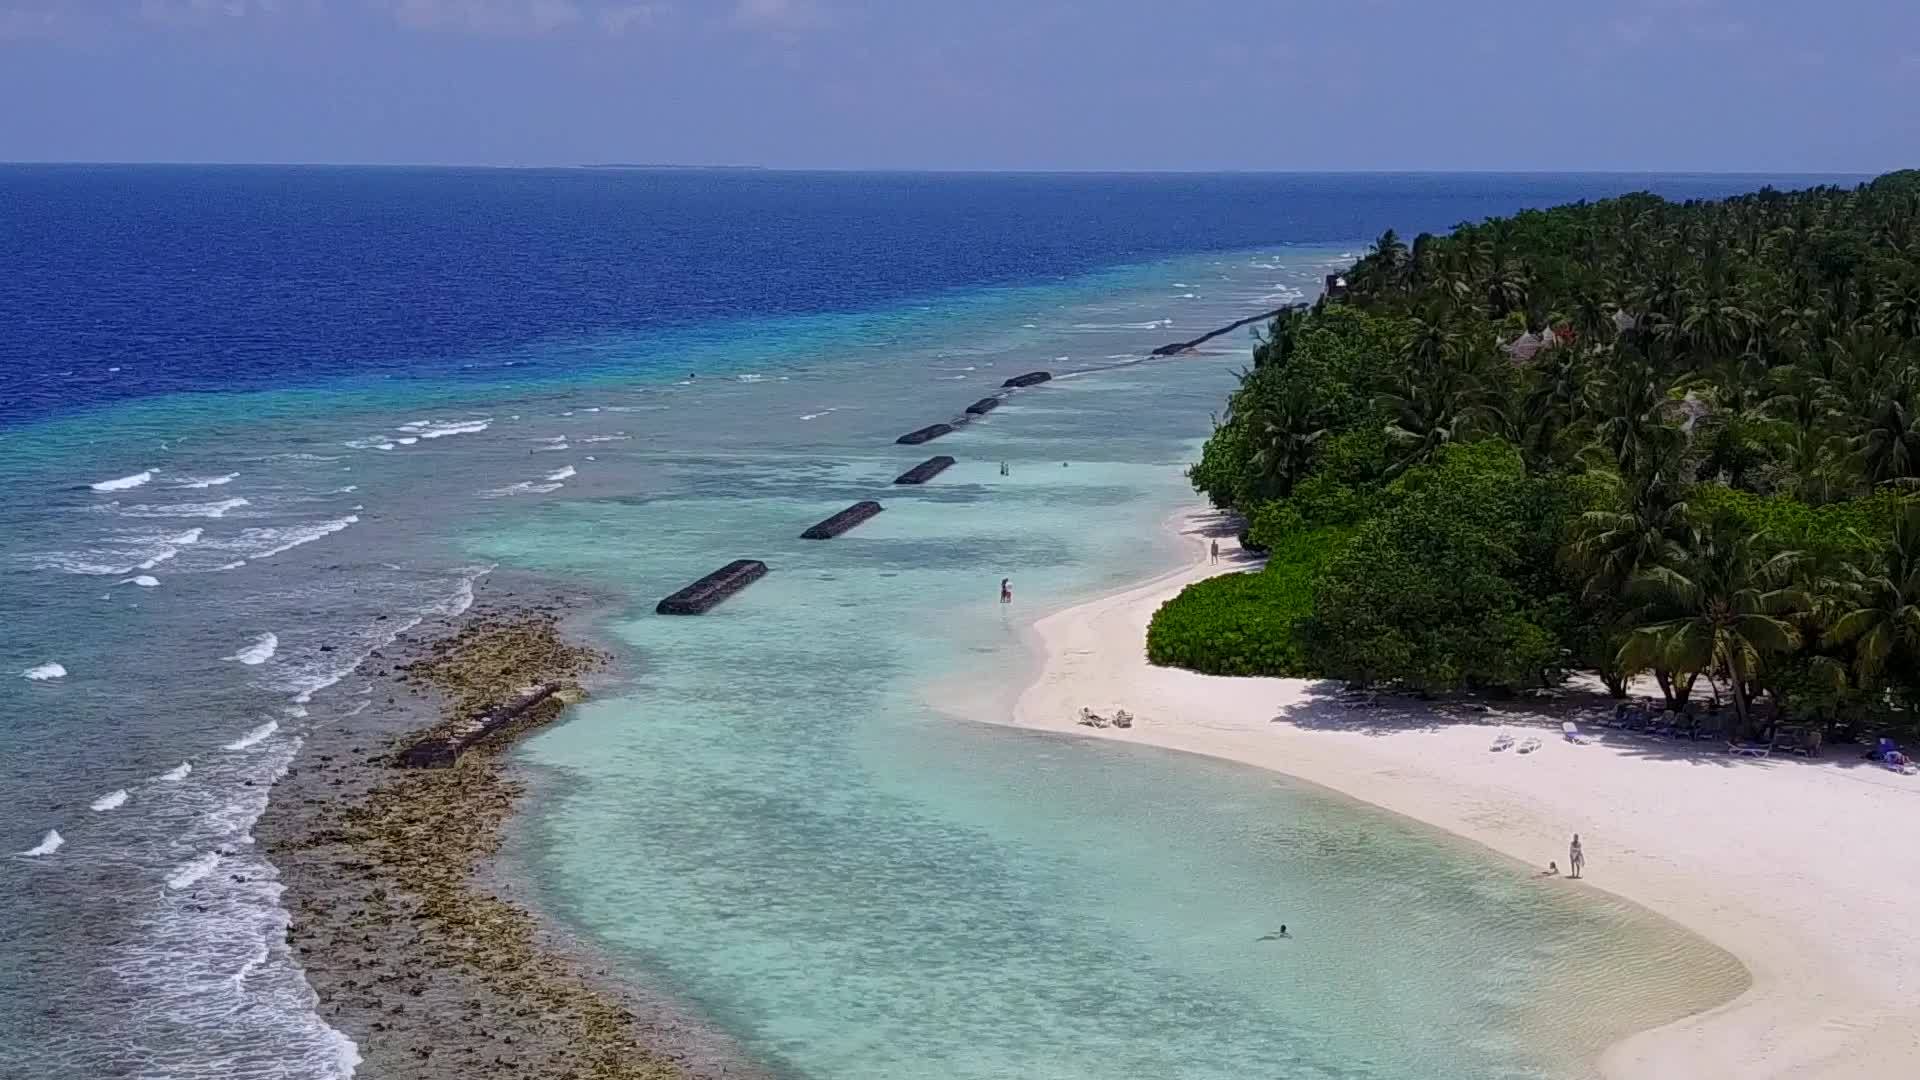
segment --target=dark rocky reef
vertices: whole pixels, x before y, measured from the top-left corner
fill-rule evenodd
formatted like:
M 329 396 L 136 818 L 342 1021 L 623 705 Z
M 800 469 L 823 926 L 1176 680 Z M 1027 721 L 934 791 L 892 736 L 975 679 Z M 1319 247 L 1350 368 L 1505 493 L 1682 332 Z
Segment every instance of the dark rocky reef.
M 1001 398 L 990 396 L 981 399 L 970 405 L 965 409 L 966 413 L 976 416 L 983 416 L 990 412 L 1001 404 Z
M 451 768 L 456 764 L 461 754 L 517 719 L 561 690 L 559 682 L 546 682 L 530 688 L 508 701 L 434 729 L 398 754 L 398 764 L 405 768 Z
M 955 463 L 955 458 L 943 455 L 931 458 L 900 475 L 894 480 L 894 484 L 921 484 L 932 478 Z
M 801 535 L 802 539 L 822 540 L 834 538 L 848 531 L 881 512 L 884 508 L 876 500 L 862 500 L 805 530 Z
M 732 562 L 662 600 L 656 607 L 657 614 L 672 615 L 701 615 L 766 574 L 768 568 L 765 563 L 757 560 L 740 559 Z
M 1012 377 L 1003 382 L 1003 388 L 1015 388 L 1032 386 L 1049 381 L 1052 377 L 1049 371 L 1036 371 Z
M 918 445 L 952 432 L 954 428 L 951 424 L 937 423 L 916 430 L 901 436 L 895 441 L 899 444 L 908 445 Z
M 1293 308 L 1306 306 L 1295 304 L 1282 307 L 1244 318 L 1204 334 L 1189 341 L 1172 343 L 1158 347 L 1152 350 L 1150 355 L 1157 357 L 1173 356 L 1190 350 L 1214 338 L 1253 323 L 1269 320 Z

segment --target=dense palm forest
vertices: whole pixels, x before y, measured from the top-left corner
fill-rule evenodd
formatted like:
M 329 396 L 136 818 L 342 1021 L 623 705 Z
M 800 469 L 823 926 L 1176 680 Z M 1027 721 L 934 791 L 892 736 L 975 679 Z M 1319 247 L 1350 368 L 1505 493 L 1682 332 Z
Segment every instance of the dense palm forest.
M 1221 673 L 1329 676 L 1423 692 L 1461 687 L 1508 692 L 1551 683 L 1574 671 L 1594 671 L 1618 695 L 1635 676 L 1651 675 L 1671 706 L 1712 695 L 1754 730 L 1785 714 L 1806 722 L 1912 729 L 1920 691 L 1920 172 L 1903 172 L 1851 190 L 1764 191 L 1726 201 L 1673 204 L 1648 194 L 1519 214 L 1405 242 L 1388 231 L 1348 273 L 1348 295 L 1278 317 L 1266 330 L 1191 478 L 1198 491 L 1249 520 L 1247 544 L 1271 552 L 1265 571 L 1202 582 L 1162 609 L 1148 635 L 1154 661 Z

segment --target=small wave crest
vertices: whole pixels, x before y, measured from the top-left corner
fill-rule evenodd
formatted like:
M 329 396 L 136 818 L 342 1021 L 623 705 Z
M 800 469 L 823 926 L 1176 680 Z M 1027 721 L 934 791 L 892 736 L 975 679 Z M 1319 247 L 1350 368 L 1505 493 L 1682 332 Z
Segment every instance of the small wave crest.
M 255 666 L 265 662 L 273 657 L 278 647 L 278 638 L 273 632 L 266 632 L 255 638 L 253 642 L 223 659 L 234 660 L 249 666 Z
M 278 730 L 278 721 L 268 721 L 255 727 L 239 738 L 229 743 L 223 745 L 223 749 L 231 751 L 237 751 L 249 748 L 273 736 Z
M 98 492 L 112 492 L 132 489 L 144 485 L 153 479 L 153 470 L 149 469 L 128 476 L 95 482 L 90 485 L 92 490 Z
M 557 482 L 566 480 L 574 477 L 578 474 L 573 466 L 566 466 L 547 475 L 546 480 L 550 482 Z
M 24 678 L 31 681 L 45 681 L 63 678 L 68 674 L 67 669 L 61 664 L 57 662 L 50 662 L 27 669 L 21 673 Z
M 247 528 L 233 537 L 220 539 L 210 546 L 240 554 L 252 559 L 262 559 L 271 557 L 346 529 L 360 520 L 357 515 L 349 515 L 342 518 L 291 526 Z
M 159 779 L 171 782 L 176 782 L 185 779 L 192 771 L 192 763 L 183 761 L 181 764 L 161 774 Z
M 221 518 L 231 510 L 250 505 L 249 500 L 241 496 L 216 502 L 155 505 L 113 506 L 113 511 L 121 516 L 141 518 L 189 517 Z
M 95 799 L 89 805 L 92 810 L 98 812 L 104 812 L 116 809 L 125 803 L 130 795 L 125 789 L 119 789 Z
M 397 426 L 399 430 L 417 438 L 430 440 L 454 435 L 483 432 L 491 426 L 492 417 L 482 419 L 442 422 L 426 420 L 419 420 Z
M 66 841 L 57 830 L 49 829 L 37 846 L 18 853 L 23 856 L 36 857 L 52 854 L 61 848 Z
M 219 862 L 220 856 L 218 852 L 207 852 L 175 868 L 165 879 L 165 883 L 168 888 L 176 891 L 186 889 L 202 879 L 212 872 Z
M 205 489 L 224 485 L 230 483 L 238 477 L 238 472 L 209 477 L 185 477 L 173 486 L 184 489 Z
M 157 587 L 160 583 L 158 579 L 151 575 L 143 574 L 123 579 L 119 584 L 133 584 L 140 587 L 149 588 Z

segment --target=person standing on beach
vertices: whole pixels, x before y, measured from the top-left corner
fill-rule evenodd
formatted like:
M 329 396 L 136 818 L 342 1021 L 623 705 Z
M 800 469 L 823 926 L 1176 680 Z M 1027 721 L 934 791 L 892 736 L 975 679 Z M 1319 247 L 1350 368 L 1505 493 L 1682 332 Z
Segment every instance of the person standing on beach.
M 1569 877 L 1576 879 L 1581 878 L 1584 865 L 1584 855 L 1580 838 L 1576 832 L 1572 838 L 1569 849 Z
M 1010 604 L 1012 600 L 1012 593 L 1010 585 L 1010 579 L 1003 578 L 1000 588 L 1000 603 L 1005 604 Z
M 1210 563 L 1217 564 L 1219 556 L 1219 546 L 1216 538 L 1210 542 Z

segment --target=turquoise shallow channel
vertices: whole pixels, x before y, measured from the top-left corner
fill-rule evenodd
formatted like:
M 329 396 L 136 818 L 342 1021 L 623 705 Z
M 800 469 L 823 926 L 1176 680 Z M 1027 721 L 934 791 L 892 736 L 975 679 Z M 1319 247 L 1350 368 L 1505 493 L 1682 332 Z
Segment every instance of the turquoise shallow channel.
M 968 290 L 860 313 L 785 316 L 640 337 L 570 339 L 563 348 L 597 361 L 511 382 L 429 378 L 131 401 L 7 432 L 0 464 L 18 499 L 1 515 L 9 672 L 59 661 L 66 677 L 14 682 L 36 721 L 4 729 L 5 779 L 18 800 L 3 886 L 21 946 L 0 971 L 0 1064 L 41 1062 L 21 1073 L 214 1077 L 346 1077 L 354 1052 L 320 1017 L 284 939 L 274 871 L 244 837 L 305 734 L 367 703 L 353 664 L 418 618 L 459 613 L 495 566 L 585 582 L 615 600 L 596 625 L 625 661 L 615 685 L 515 751 L 537 781 L 511 836 L 507 873 L 623 976 L 674 994 L 779 1074 L 823 1080 L 1160 1077 L 1408 1080 L 1585 1076 L 1611 1040 L 1726 999 L 1742 979 L 1731 959 L 1637 908 L 1535 885 L 1527 870 L 1433 831 L 1273 774 L 1150 749 L 1037 735 L 941 712 L 956 684 L 1008 704 L 1034 671 L 1023 631 L 1038 613 L 1152 576 L 1183 557 L 1166 524 L 1193 497 L 1182 474 L 1252 344 L 1244 330 L 1183 358 L 1141 362 L 1148 350 L 1307 294 L 1358 246 L 1275 247 L 1150 261 L 1029 286 Z M 768 562 L 767 577 L 698 619 L 655 616 L 658 599 L 736 557 Z M 924 448 L 892 443 L 1037 367 L 1057 376 Z M 867 497 L 885 512 L 828 543 L 799 540 L 804 527 Z M 891 477 L 934 452 L 959 462 L 924 488 L 894 488 Z M 622 361 L 665 354 L 699 375 L 631 374 Z M 1286 922 L 1290 941 L 1255 941 Z
M 638 661 L 638 677 L 523 748 L 545 780 L 514 844 L 544 903 L 644 980 L 662 981 L 783 1072 L 817 1078 L 1510 1077 L 1584 1076 L 1612 1039 L 1724 999 L 1739 977 L 1727 958 L 1638 910 L 1539 889 L 1527 870 L 1387 814 L 1271 774 L 1165 752 L 1045 736 L 943 716 L 942 686 L 964 681 L 1007 703 L 1033 670 L 1021 630 L 1037 612 L 1147 577 L 1180 559 L 1166 521 L 1193 498 L 1181 475 L 1249 344 L 1238 334 L 1204 357 L 1085 374 L 1017 395 L 986 422 L 918 449 L 867 437 L 796 449 L 777 412 L 807 413 L 834 396 L 787 387 L 711 409 L 681 432 L 646 489 L 569 504 L 468 541 L 472 558 L 585 578 L 632 601 L 608 628 Z M 860 388 L 854 428 L 879 435 L 943 418 L 969 395 L 880 364 L 845 376 Z M 1162 339 L 1165 286 L 1118 289 L 1069 319 L 1045 350 L 1079 354 L 1086 336 L 1112 335 L 1107 354 Z M 699 620 L 654 616 L 656 597 L 736 556 L 768 561 L 769 576 Z M 829 544 L 796 539 L 803 525 L 867 496 L 882 499 L 886 512 Z M 1262 257 L 1158 267 L 1167 283 L 1275 273 Z M 887 479 L 931 451 L 961 462 L 923 490 L 889 489 Z M 1017 371 L 988 338 L 970 357 L 928 353 L 925 366 Z M 1334 252 L 1293 252 L 1283 275 L 1302 289 Z M 1012 578 L 1015 606 L 996 603 L 1000 578 Z M 1284 921 L 1292 940 L 1256 942 Z

